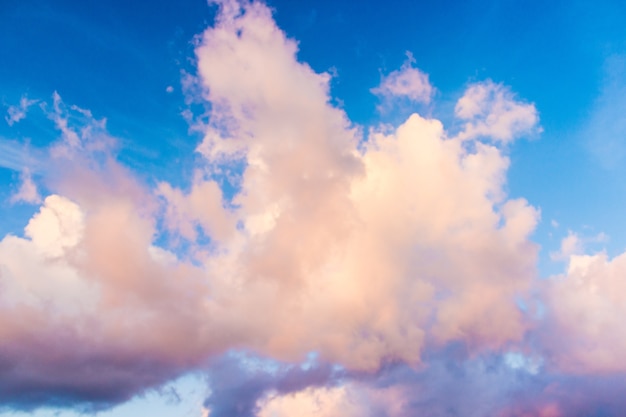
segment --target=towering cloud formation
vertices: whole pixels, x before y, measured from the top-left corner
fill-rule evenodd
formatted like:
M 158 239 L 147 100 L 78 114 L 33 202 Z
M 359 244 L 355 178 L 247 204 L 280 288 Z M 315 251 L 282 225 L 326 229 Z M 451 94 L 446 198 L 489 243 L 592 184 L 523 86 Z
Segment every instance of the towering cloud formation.
M 524 339 L 531 325 L 518 305 L 534 284 L 537 247 L 529 239 L 540 213 L 523 199 L 510 199 L 505 192 L 508 159 L 503 145 L 537 130 L 538 113 L 532 104 L 520 102 L 508 88 L 490 81 L 470 85 L 454 110 L 464 124 L 460 135 L 450 136 L 441 122 L 414 114 L 396 128 L 371 127 L 366 135 L 330 102 L 329 74 L 319 74 L 297 59 L 297 44 L 278 29 L 267 6 L 260 2 L 219 1 L 216 22 L 200 36 L 196 51 L 201 99 L 211 104 L 210 119 L 198 151 L 204 159 L 187 191 L 161 181 L 152 189 L 116 160 L 106 122 L 77 107 L 66 108 L 56 92 L 50 115 L 62 137 L 50 150 L 54 191 L 26 226 L 24 237 L 7 235 L 0 243 L 0 402 L 17 407 L 116 403 L 194 368 L 209 366 L 214 394 L 206 404 L 212 415 L 405 415 L 428 407 L 413 398 L 419 392 L 441 399 L 445 384 L 424 388 L 424 378 L 449 382 L 450 367 L 432 352 L 453 352 L 458 347 L 476 379 L 507 382 L 507 390 L 492 390 L 492 404 L 473 415 L 494 415 L 518 388 L 510 379 L 517 367 L 502 362 L 501 352 Z M 582 327 L 567 327 L 591 300 L 581 296 L 581 286 L 598 295 L 598 306 L 619 283 L 611 278 L 599 292 L 590 277 L 619 274 L 621 258 L 609 261 L 601 257 L 572 259 L 568 281 L 554 281 L 545 292 L 548 303 L 556 305 L 550 322 L 571 339 L 591 340 L 599 324 L 613 330 L 611 311 L 588 318 Z M 553 356 L 559 370 L 614 370 L 624 343 L 617 338 L 614 351 L 595 350 L 583 342 Z M 402 95 L 427 103 L 433 92 L 426 75 L 409 64 L 390 74 L 375 91 L 385 96 Z M 250 363 L 218 359 L 232 349 L 269 357 L 278 369 L 257 373 L 245 370 Z M 318 360 L 308 368 L 295 366 L 314 352 Z M 484 363 L 496 353 L 495 377 Z M 81 126 L 69 124 L 68 111 L 80 116 Z M 547 401 L 536 406 L 556 412 Z M 237 409 L 234 397 L 246 398 Z M 564 292 L 565 302 L 553 302 Z

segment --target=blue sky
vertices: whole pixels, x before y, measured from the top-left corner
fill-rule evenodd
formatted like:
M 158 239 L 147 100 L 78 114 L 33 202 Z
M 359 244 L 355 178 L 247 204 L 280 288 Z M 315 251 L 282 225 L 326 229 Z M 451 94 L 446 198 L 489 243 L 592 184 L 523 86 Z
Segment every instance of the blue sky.
M 427 2 L 275 1 L 247 3 L 234 0 L 137 1 L 9 0 L 0 4 L 0 95 L 3 117 L 0 127 L 0 273 L 1 344 L 0 411 L 10 415 L 33 411 L 40 416 L 98 411 L 103 416 L 128 416 L 148 412 L 156 416 L 304 415 L 316 400 L 325 416 L 510 415 L 562 416 L 579 409 L 588 415 L 622 415 L 625 404 L 602 389 L 625 374 L 626 335 L 618 320 L 624 312 L 626 225 L 623 220 L 626 160 L 626 6 L 622 2 L 456 1 Z M 474 395 L 461 395 L 465 383 L 481 389 Z

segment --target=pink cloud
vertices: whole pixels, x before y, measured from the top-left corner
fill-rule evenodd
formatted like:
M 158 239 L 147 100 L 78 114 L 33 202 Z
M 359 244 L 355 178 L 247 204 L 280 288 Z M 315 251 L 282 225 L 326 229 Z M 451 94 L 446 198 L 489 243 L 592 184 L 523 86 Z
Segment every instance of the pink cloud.
M 247 414 L 315 414 L 315 404 L 323 404 L 326 415 L 358 415 L 373 409 L 402 417 L 416 411 L 434 410 L 446 400 L 458 412 L 476 409 L 475 415 L 503 412 L 556 416 L 576 401 L 546 388 L 562 381 L 555 375 L 545 379 L 507 368 L 500 355 L 512 348 L 531 351 L 533 338 L 543 340 L 537 350 L 557 372 L 599 373 L 624 370 L 618 361 L 625 345 L 619 335 L 621 256 L 611 260 L 602 255 L 571 258 L 567 277 L 551 279 L 542 295 L 550 314 L 545 328 L 529 319 L 516 302 L 536 290 L 537 246 L 530 239 L 541 213 L 526 200 L 506 195 L 509 160 L 499 145 L 539 129 L 536 107 L 518 100 L 508 87 L 490 82 L 471 85 L 455 107 L 456 116 L 464 122 L 461 134 L 451 137 L 441 121 L 413 114 L 396 127 L 370 127 L 367 143 L 343 111 L 331 104 L 328 74 L 319 74 L 297 59 L 297 43 L 278 28 L 268 7 L 258 2 L 221 1 L 215 24 L 199 36 L 196 51 L 199 72 L 185 80 L 212 112 L 207 123 L 194 126 L 206 133 L 197 150 L 203 158 L 187 188 L 160 181 L 152 188 L 115 159 L 116 141 L 106 131 L 106 121 L 55 96 L 49 115 L 61 138 L 51 149 L 51 190 L 20 236 L 6 235 L 0 242 L 0 352 L 6 367 L 0 367 L 4 402 L 33 406 L 84 403 L 105 405 L 121 401 L 187 371 L 209 365 L 215 391 L 225 395 L 207 400 L 213 416 L 226 415 L 241 397 Z M 422 102 L 433 95 L 427 77 L 409 64 L 385 78 L 381 88 Z M 235 348 L 278 362 L 278 372 L 256 373 L 219 360 Z M 231 164 L 241 166 L 234 196 L 226 198 L 216 179 Z M 511 399 L 521 377 L 541 399 L 525 408 Z M 316 368 L 297 368 L 313 351 L 320 357 Z M 79 125 L 70 124 L 69 112 L 81 114 Z M 449 362 L 432 352 L 450 354 Z
M 488 80 L 470 85 L 455 106 L 455 115 L 466 124 L 457 137 L 463 139 L 470 139 L 480 137 L 487 137 L 499 142 L 508 143 L 521 136 L 534 135 L 542 130 L 538 127 L 539 116 L 534 104 L 526 103 L 517 100 L 514 94 L 505 86 Z
M 381 82 L 379 86 L 370 90 L 375 94 L 387 100 L 394 98 L 407 98 L 411 101 L 419 103 L 429 104 L 434 93 L 434 89 L 430 83 L 428 75 L 417 68 L 412 67 L 415 60 L 410 52 L 407 52 L 407 59 L 399 70 L 392 71 L 387 75 L 382 77 Z

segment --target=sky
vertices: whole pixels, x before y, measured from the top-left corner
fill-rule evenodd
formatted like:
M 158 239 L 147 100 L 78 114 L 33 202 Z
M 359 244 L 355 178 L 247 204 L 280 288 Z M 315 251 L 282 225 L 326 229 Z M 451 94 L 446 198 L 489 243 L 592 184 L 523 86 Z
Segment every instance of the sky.
M 623 220 L 626 165 L 626 4 L 618 1 L 384 1 L 186 0 L 182 1 L 3 0 L 0 4 L 0 416 L 306 417 L 509 417 L 622 416 L 626 414 L 626 332 L 621 319 L 626 313 L 626 224 Z

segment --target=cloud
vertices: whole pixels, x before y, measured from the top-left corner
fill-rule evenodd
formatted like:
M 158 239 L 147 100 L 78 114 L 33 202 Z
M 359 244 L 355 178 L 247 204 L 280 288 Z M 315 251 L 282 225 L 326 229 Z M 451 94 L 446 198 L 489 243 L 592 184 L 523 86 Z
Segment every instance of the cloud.
M 576 233 L 575 233 L 570 230 L 565 238 L 562 239 L 559 251 L 550 253 L 551 260 L 556 261 L 562 261 L 569 260 L 571 256 L 583 254 L 586 246 L 590 243 L 599 243 L 608 241 L 608 237 L 605 233 L 600 233 L 594 236 L 586 236 L 582 237 Z
M 20 99 L 20 103 L 17 105 L 13 105 L 8 107 L 7 112 L 5 119 L 8 125 L 12 126 L 25 118 L 30 107 L 38 102 L 38 100 L 29 100 L 25 95 Z
M 429 104 L 434 93 L 434 89 L 430 83 L 428 75 L 418 69 L 413 67 L 415 60 L 411 53 L 407 51 L 407 59 L 399 70 L 393 71 L 386 76 L 382 76 L 381 82 L 379 86 L 370 90 L 375 94 L 389 101 L 393 98 L 406 98 L 413 102 L 420 103 Z
M 621 254 L 611 259 L 603 252 L 593 255 L 571 255 L 565 275 L 552 277 L 548 282 L 545 291 L 545 299 L 549 309 L 545 333 L 545 344 L 550 354 L 550 358 L 556 369 L 575 374 L 600 374 L 625 372 L 626 368 L 621 360 L 626 349 L 626 340 L 621 329 L 620 318 L 624 313 L 624 282 L 622 278 L 626 267 L 626 255 Z
M 202 159 L 187 184 L 173 185 L 158 178 L 146 181 L 116 160 L 117 141 L 107 132 L 106 121 L 79 107 L 66 105 L 57 93 L 44 109 L 59 132 L 59 141 L 46 150 L 50 191 L 21 236 L 7 235 L 0 242 L 0 402 L 9 409 L 31 409 L 41 406 L 104 407 L 119 403 L 186 372 L 206 368 L 212 392 L 204 404 L 210 417 L 268 415 L 462 415 L 471 416 L 570 415 L 604 406 L 609 414 L 623 406 L 610 383 L 625 371 L 619 360 L 626 347 L 621 337 L 623 254 L 610 260 L 605 254 L 583 255 L 576 234 L 565 239 L 559 256 L 569 256 L 569 270 L 538 284 L 536 268 L 538 246 L 530 238 L 540 218 L 540 211 L 524 199 L 506 195 L 509 159 L 499 145 L 539 131 L 536 107 L 517 98 L 510 88 L 490 81 L 469 85 L 454 112 L 463 123 L 461 132 L 453 136 L 439 120 L 414 114 L 395 127 L 368 126 L 368 139 L 331 100 L 328 76 L 297 60 L 297 43 L 277 27 L 267 6 L 258 2 L 221 1 L 214 24 L 196 39 L 197 74 L 186 76 L 188 98 L 209 108 L 208 119 L 193 126 L 205 132 L 197 151 Z M 403 73 L 416 74 L 410 62 L 382 81 L 394 85 Z M 533 320 L 532 295 L 545 310 L 545 321 Z M 591 381 L 584 375 L 603 375 Z
M 253 345 L 258 352 L 284 360 L 298 360 L 310 350 L 318 351 L 324 360 L 341 363 L 351 369 L 375 370 L 384 359 L 392 358 L 418 365 L 422 348 L 428 339 L 442 343 L 463 338 L 478 348 L 496 347 L 521 338 L 525 330 L 524 318 L 513 300 L 526 291 L 532 280 L 536 249 L 527 239 L 538 218 L 538 212 L 523 200 L 507 200 L 503 188 L 508 161 L 496 147 L 478 141 L 470 152 L 459 139 L 448 139 L 441 122 L 414 115 L 389 135 L 374 129 L 362 152 L 357 152 L 358 134 L 343 112 L 330 104 L 328 75 L 314 73 L 308 65 L 296 61 L 297 45 L 275 26 L 268 8 L 257 2 L 240 8 L 234 2 L 222 3 L 216 26 L 204 32 L 197 49 L 198 75 L 205 89 L 205 97 L 215 105 L 201 151 L 211 163 L 228 157 L 246 160 L 239 191 L 232 202 L 242 228 L 223 246 L 219 255 L 206 258 L 207 267 L 219 276 L 229 297 L 228 326 L 255 335 Z
M 41 197 L 39 193 L 36 185 L 33 180 L 29 169 L 27 168 L 22 171 L 20 178 L 22 182 L 17 192 L 12 195 L 10 199 L 11 203 L 25 202 L 23 203 L 37 204 L 41 202 Z
M 136 212 L 137 207 L 121 196 L 105 196 L 107 203 L 97 207 L 83 208 L 65 197 L 54 195 L 47 197 L 40 211 L 27 225 L 25 238 L 8 235 L 0 243 L 1 280 L 3 291 L 0 299 L 3 365 L 0 374 L 3 403 L 23 410 L 42 405 L 62 406 L 91 405 L 97 407 L 126 400 L 148 387 L 159 385 L 198 361 L 197 342 L 193 337 L 202 313 L 198 298 L 189 300 L 186 292 L 194 289 L 194 272 L 192 266 L 164 264 L 148 250 L 152 233 L 149 222 Z
M 52 157 L 63 159 L 80 155 L 81 153 L 87 156 L 93 155 L 94 152 L 110 152 L 116 141 L 106 132 L 106 119 L 95 119 L 90 111 L 74 105 L 68 107 L 62 100 L 60 95 L 56 90 L 53 94 L 53 105 L 50 111 L 46 106 L 45 110 L 49 118 L 54 122 L 57 129 L 61 134 L 61 140 L 51 150 Z
M 343 391 L 326 386 L 336 379 L 333 363 L 350 374 L 373 375 L 388 363 L 404 363 L 416 369 L 424 366 L 424 350 L 460 342 L 473 354 L 502 349 L 523 339 L 530 325 L 515 301 L 526 294 L 533 282 L 537 248 L 529 239 L 540 213 L 525 200 L 507 198 L 505 188 L 508 159 L 498 148 L 475 137 L 450 138 L 441 122 L 414 114 L 394 129 L 371 128 L 367 144 L 344 112 L 331 104 L 328 73 L 319 74 L 297 59 L 297 45 L 276 26 L 268 7 L 259 2 L 220 2 L 215 24 L 197 40 L 197 91 L 212 110 L 198 151 L 204 159 L 187 189 L 160 181 L 152 188 L 116 160 L 117 141 L 107 132 L 106 121 L 79 107 L 66 105 L 57 92 L 43 109 L 59 131 L 59 141 L 48 148 L 51 192 L 28 224 L 23 237 L 8 235 L 0 242 L 1 285 L 0 302 L 1 401 L 10 407 L 28 409 L 43 406 L 107 407 L 209 362 L 213 396 L 206 402 L 212 416 L 256 413 L 262 400 L 267 410 L 294 406 L 283 400 L 270 400 L 265 395 L 296 393 L 304 404 L 317 394 L 344 407 Z M 286 364 L 274 374 L 258 373 L 215 359 L 237 348 Z M 305 370 L 288 365 L 301 362 L 313 351 L 319 356 L 319 366 Z M 227 198 L 221 186 L 230 174 L 236 176 L 236 189 Z M 417 74 L 408 64 L 403 72 Z
M 534 105 L 518 101 L 508 87 L 488 80 L 470 85 L 455 106 L 455 116 L 466 123 L 457 137 L 463 140 L 484 137 L 490 138 L 497 142 L 508 143 L 515 139 L 525 135 L 531 135 L 540 131 L 538 126 L 539 117 Z
M 211 383 L 211 394 L 207 399 L 204 405 L 208 409 L 210 417 L 226 417 L 235 415 L 243 417 L 252 417 L 267 412 L 268 404 L 272 402 L 272 398 L 277 396 L 281 397 L 318 387 L 331 387 L 343 373 L 335 371 L 331 366 L 313 362 L 305 366 L 285 364 L 242 354 L 233 353 L 222 357 L 212 363 L 208 376 Z

